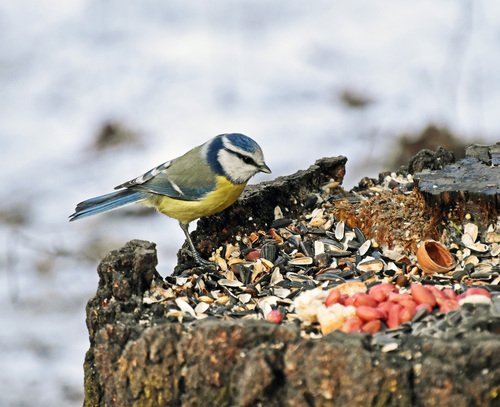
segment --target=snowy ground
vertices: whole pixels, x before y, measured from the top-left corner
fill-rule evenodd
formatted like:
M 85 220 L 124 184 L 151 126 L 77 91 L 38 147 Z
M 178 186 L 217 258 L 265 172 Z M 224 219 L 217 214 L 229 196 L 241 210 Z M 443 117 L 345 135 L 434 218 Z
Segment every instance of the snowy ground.
M 345 155 L 349 158 L 347 184 L 352 186 L 362 175 L 375 175 L 384 165 L 398 133 L 419 130 L 431 121 L 447 126 L 470 140 L 498 142 L 500 94 L 500 4 L 493 0 L 403 2 L 394 0 L 298 1 L 221 0 L 202 2 L 147 0 L 139 2 L 119 0 L 20 0 L 0 3 L 0 149 L 1 153 L 0 237 L 3 241 L 0 262 L 0 406 L 77 406 L 82 402 L 82 363 L 88 343 L 84 321 L 84 305 L 98 283 L 95 270 L 100 254 L 90 247 L 95 240 L 114 248 L 135 237 L 158 242 L 160 260 L 159 271 L 164 275 L 170 272 L 183 237 L 175 222 L 160 216 L 126 217 L 114 214 L 69 224 L 67 218 L 76 203 L 88 197 L 108 192 L 115 186 L 221 132 L 238 131 L 253 136 L 261 145 L 275 177 L 306 167 L 321 156 Z M 109 119 L 121 121 L 142 134 L 141 144 L 98 152 L 91 148 L 99 125 Z M 368 96 L 373 102 L 363 109 L 349 109 L 338 97 L 346 89 Z M 11 213 L 25 215 L 17 222 L 5 220 Z M 272 178 L 266 174 L 255 181 Z

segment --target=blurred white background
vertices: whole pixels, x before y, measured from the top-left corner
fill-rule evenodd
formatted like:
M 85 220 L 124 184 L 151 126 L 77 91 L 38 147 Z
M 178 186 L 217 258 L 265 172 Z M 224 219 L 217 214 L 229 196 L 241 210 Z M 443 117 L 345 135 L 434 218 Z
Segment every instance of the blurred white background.
M 136 237 L 158 243 L 160 273 L 166 275 L 172 270 L 183 236 L 175 221 L 161 216 L 125 216 L 117 212 L 69 224 L 66 219 L 78 201 L 111 191 L 113 187 L 223 132 L 241 132 L 252 136 L 262 146 L 273 175 L 260 176 L 254 183 L 305 168 L 322 156 L 346 155 L 349 159 L 345 184 L 351 188 L 363 175 L 376 176 L 398 152 L 397 137 L 403 133 L 417 134 L 430 123 L 436 123 L 459 135 L 463 143 L 499 141 L 500 71 L 500 3 L 494 0 L 380 1 L 215 0 L 210 2 L 146 0 L 20 0 L 0 2 L 0 183 L 0 236 L 2 240 L 0 283 L 0 406 L 78 406 L 83 398 L 83 358 L 88 345 L 84 316 L 85 303 L 98 285 L 95 269 L 103 252 Z M 138 133 L 133 139 L 112 147 L 98 147 L 98 130 L 109 120 Z

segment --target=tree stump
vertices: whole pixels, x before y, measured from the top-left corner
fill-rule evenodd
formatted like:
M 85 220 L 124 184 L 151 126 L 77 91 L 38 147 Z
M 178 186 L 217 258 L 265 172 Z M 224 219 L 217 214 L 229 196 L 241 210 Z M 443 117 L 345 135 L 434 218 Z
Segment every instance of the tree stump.
M 134 239 L 120 249 L 110 252 L 98 266 L 99 284 L 95 297 L 87 304 L 87 324 L 91 343 L 85 359 L 85 406 L 355 406 L 500 406 L 500 310 L 478 307 L 469 322 L 469 328 L 438 337 L 413 335 L 402 328 L 396 341 L 379 346 L 367 334 L 334 332 L 316 339 L 306 334 L 298 322 L 271 323 L 263 319 L 231 319 L 222 314 L 198 320 L 189 312 L 182 312 L 176 285 L 188 281 L 183 295 L 192 292 L 199 278 L 192 274 L 194 263 L 181 249 L 175 275 L 164 280 L 155 269 L 157 262 L 155 244 Z M 337 187 L 344 175 L 346 158 L 320 159 L 308 170 L 250 188 L 235 205 L 222 213 L 199 221 L 197 231 L 192 234 L 201 252 L 209 253 L 239 232 L 277 227 L 313 208 L 325 187 L 330 189 L 328 205 L 336 205 L 337 200 L 357 201 L 360 195 L 348 193 Z M 489 220 L 498 213 L 498 157 L 496 147 L 469 154 L 465 161 L 447 166 L 440 172 L 423 172 L 415 176 L 421 193 L 434 212 L 460 201 L 463 209 Z M 469 167 L 485 178 L 479 183 L 476 178 L 465 178 Z M 275 220 L 276 206 L 283 211 L 283 218 Z M 453 182 L 458 172 L 464 178 L 463 183 Z M 153 291 L 160 294 L 161 300 L 151 301 Z
M 427 170 L 414 174 L 416 186 L 424 198 L 430 211 L 443 214 L 452 213 L 460 222 L 468 214 L 483 225 L 496 220 L 500 213 L 500 142 L 492 146 L 471 145 L 466 150 L 466 158 L 437 170 Z

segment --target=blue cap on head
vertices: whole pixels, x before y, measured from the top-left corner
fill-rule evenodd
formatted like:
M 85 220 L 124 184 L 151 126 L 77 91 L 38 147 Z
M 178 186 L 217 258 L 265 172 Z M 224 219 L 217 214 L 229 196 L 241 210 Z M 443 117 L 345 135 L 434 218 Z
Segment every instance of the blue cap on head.
M 234 145 L 244 150 L 252 153 L 256 151 L 260 148 L 256 142 L 252 139 L 244 134 L 238 133 L 232 133 L 223 135 Z

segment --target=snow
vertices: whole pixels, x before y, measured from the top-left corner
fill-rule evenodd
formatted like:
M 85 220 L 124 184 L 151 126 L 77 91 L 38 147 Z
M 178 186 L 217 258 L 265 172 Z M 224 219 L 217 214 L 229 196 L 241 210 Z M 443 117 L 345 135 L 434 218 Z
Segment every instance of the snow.
M 419 131 L 430 122 L 445 125 L 468 141 L 497 142 L 500 128 L 497 109 L 500 104 L 500 5 L 493 0 L 404 2 L 393 0 L 367 1 L 219 0 L 209 2 L 97 0 L 21 0 L 0 3 L 0 157 L 2 161 L 0 213 L 23 209 L 27 222 L 15 225 L 0 220 L 0 237 L 3 248 L 0 263 L 0 349 L 0 405 L 19 406 L 81 405 L 83 394 L 83 358 L 88 346 L 83 307 L 97 287 L 96 266 L 100 256 L 90 246 L 94 240 L 116 248 L 134 237 L 158 242 L 160 274 L 167 275 L 173 267 L 183 236 L 175 221 L 159 216 L 120 216 L 118 212 L 68 224 L 67 217 L 79 200 L 111 191 L 113 187 L 221 133 L 235 131 L 253 136 L 261 145 L 273 174 L 255 177 L 256 182 L 305 168 L 322 156 L 345 155 L 349 158 L 346 183 L 350 187 L 363 175 L 375 175 L 383 167 L 399 133 Z M 142 144 L 96 152 L 91 147 L 100 124 L 107 120 L 117 120 L 142 134 Z M 349 109 L 339 101 L 339 94 L 345 90 L 357 91 L 374 101 L 363 109 Z

